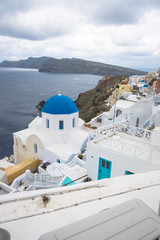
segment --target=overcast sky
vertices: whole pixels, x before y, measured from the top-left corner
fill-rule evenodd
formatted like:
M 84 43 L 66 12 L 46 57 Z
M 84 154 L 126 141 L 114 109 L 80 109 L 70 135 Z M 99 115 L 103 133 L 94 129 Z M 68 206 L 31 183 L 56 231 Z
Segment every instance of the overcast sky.
M 49 56 L 57 58 L 70 58 L 74 57 L 117 65 L 140 69 L 158 69 L 160 66 L 160 0 L 0 0 L 0 62 L 4 60 L 17 60 L 31 57 Z

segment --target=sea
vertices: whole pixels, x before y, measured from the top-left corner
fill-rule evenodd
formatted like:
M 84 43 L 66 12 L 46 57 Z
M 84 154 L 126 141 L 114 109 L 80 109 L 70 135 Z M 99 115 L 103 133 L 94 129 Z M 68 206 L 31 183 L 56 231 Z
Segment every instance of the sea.
M 102 79 L 102 76 L 83 74 L 66 74 L 44 73 L 38 71 L 34 69 L 8 68 L 4 68 L 0 67 L 0 159 L 6 156 L 10 156 L 13 152 L 13 133 L 27 128 L 28 124 L 37 116 L 37 111 L 35 107 L 40 101 L 45 100 L 45 101 L 52 96 L 58 94 L 60 90 L 62 94 L 70 97 L 74 100 L 77 99 L 79 94 L 91 89 L 95 87 L 100 79 Z

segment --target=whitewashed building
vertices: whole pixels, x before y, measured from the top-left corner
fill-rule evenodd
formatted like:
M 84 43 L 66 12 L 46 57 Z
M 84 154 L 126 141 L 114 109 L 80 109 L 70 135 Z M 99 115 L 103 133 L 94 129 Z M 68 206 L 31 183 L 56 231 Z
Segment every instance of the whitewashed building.
M 59 94 L 54 96 L 47 100 L 42 110 L 42 117 L 37 116 L 29 125 L 27 129 L 17 132 L 13 134 L 14 138 L 14 156 L 16 160 L 16 164 L 30 158 L 34 159 L 38 159 L 52 163 L 53 162 L 65 162 L 71 160 L 76 154 L 80 153 L 85 145 L 85 141 L 88 135 L 88 131 L 85 129 L 83 120 L 79 119 L 79 112 L 75 104 L 72 99 L 63 95 Z
M 99 129 L 90 135 L 90 140 L 87 145 L 87 170 L 89 177 L 93 180 L 99 180 L 105 178 L 115 177 L 125 175 L 150 171 L 160 169 L 160 128 L 158 127 L 151 131 L 142 129 L 119 123 L 114 123 L 116 124 L 109 125 Z
M 129 124 L 130 122 L 130 125 L 143 128 L 149 128 L 153 126 L 160 126 L 160 94 L 158 94 L 154 96 L 148 95 L 148 97 L 143 98 L 136 103 L 132 108 L 130 119 Z
M 155 96 L 149 95 L 138 100 L 135 95 L 130 95 L 128 100 L 118 100 L 115 105 L 111 108 L 109 112 L 105 112 L 101 114 L 102 123 L 102 127 L 103 126 L 110 124 L 114 122 L 122 122 L 126 121 L 132 126 L 143 128 L 148 128 L 152 126 L 160 126 L 160 93 Z
M 153 96 L 148 96 L 148 97 L 140 99 L 132 108 L 131 112 L 130 121 L 130 125 L 143 128 L 144 123 L 150 118 L 152 114 L 153 102 Z
M 135 104 L 135 102 L 133 101 L 122 100 L 118 100 L 112 107 L 109 112 L 106 112 L 102 113 L 102 126 L 110 124 L 114 122 L 116 122 L 129 121 L 130 119 L 132 108 Z

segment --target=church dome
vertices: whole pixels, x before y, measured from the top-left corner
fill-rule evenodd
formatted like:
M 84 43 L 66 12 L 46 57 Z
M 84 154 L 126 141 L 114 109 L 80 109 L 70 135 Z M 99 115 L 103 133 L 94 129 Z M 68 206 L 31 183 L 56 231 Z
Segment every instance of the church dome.
M 61 115 L 66 114 L 70 114 L 78 112 L 78 110 L 73 100 L 67 96 L 66 96 L 59 94 L 48 99 L 45 104 L 42 110 L 43 113 L 54 114 Z

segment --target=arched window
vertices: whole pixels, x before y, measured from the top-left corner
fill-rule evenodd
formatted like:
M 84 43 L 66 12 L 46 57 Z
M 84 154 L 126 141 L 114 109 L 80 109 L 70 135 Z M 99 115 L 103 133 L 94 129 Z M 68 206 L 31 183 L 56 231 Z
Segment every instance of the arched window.
M 46 119 L 46 128 L 49 128 L 49 119 Z
M 37 145 L 38 144 L 34 143 L 34 153 L 37 153 L 38 147 L 37 149 Z
M 75 118 L 73 118 L 72 121 L 72 126 L 74 129 L 75 125 Z
M 59 129 L 62 130 L 64 129 L 64 122 L 65 121 L 61 120 L 59 122 Z

